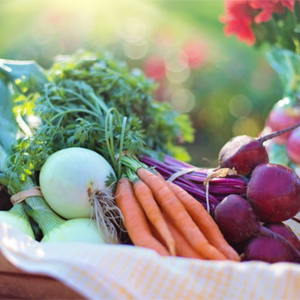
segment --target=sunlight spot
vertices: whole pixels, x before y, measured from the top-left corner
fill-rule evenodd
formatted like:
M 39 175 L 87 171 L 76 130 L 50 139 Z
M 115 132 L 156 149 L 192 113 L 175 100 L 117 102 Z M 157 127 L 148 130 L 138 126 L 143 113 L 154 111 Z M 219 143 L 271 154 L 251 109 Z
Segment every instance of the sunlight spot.
M 194 108 L 195 104 L 195 97 L 193 93 L 186 89 L 178 89 L 172 94 L 171 99 L 171 103 L 174 107 L 177 110 L 183 113 L 187 113 L 191 111 Z
M 146 43 L 140 43 L 142 44 L 134 43 L 125 43 L 123 46 L 123 50 L 125 55 L 129 58 L 135 60 L 141 59 L 146 56 L 147 51 L 147 47 Z
M 125 19 L 124 23 L 119 27 L 118 32 L 119 30 L 119 35 L 126 41 L 130 43 L 136 43 L 144 39 L 146 35 L 147 31 L 146 24 L 140 19 L 135 17 L 132 17 Z

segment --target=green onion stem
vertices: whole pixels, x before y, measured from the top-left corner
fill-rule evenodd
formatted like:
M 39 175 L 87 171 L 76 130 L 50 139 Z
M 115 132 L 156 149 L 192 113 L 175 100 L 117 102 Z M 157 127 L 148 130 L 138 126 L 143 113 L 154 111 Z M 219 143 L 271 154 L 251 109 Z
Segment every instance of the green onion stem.
M 121 124 L 121 121 L 119 113 L 117 109 L 113 107 L 108 110 L 105 121 L 105 135 L 107 147 L 109 152 L 114 170 L 116 170 L 116 161 L 114 151 L 114 144 L 113 125 L 113 117 L 112 113 L 115 112 L 117 117 L 117 121 Z
M 109 154 L 111 158 L 112 163 L 114 163 L 114 159 L 115 161 L 113 154 L 112 156 L 113 151 L 112 151 L 110 142 L 109 138 L 108 125 L 108 114 L 107 114 L 105 122 L 105 135 L 106 143 Z
M 25 199 L 26 204 L 31 208 L 26 210 L 37 224 L 39 225 L 43 232 L 45 234 L 64 221 L 64 220 L 55 213 L 49 206 L 46 202 L 43 197 L 39 196 L 33 196 Z M 21 191 L 27 190 L 36 186 L 33 180 L 28 176 L 25 181 L 21 181 L 16 175 L 10 182 L 9 189 L 10 194 L 15 194 Z
M 121 176 L 121 169 L 122 165 L 121 158 L 123 154 L 122 155 L 124 141 L 125 133 L 127 118 L 128 117 L 124 117 L 123 120 L 121 135 L 120 140 L 119 158 L 118 163 L 118 178 L 122 177 Z
M 2 173 L 0 173 L 0 184 L 5 185 L 3 186 L 7 186 L 9 184 L 10 178 L 10 177 Z
M 26 203 L 29 205 L 24 207 L 27 213 L 38 225 L 42 231 L 44 236 L 45 235 L 47 234 L 56 227 L 65 222 L 62 218 L 55 214 L 48 206 L 45 201 L 42 197 L 30 197 L 26 199 Z M 34 207 L 32 207 L 30 203 L 35 203 Z
M 114 143 L 114 139 L 113 128 L 114 130 L 113 123 L 113 116 L 111 115 L 109 115 L 109 127 L 110 131 L 109 129 L 110 137 L 109 135 L 110 139 L 111 151 L 112 151 L 111 156 L 113 159 L 113 164 L 115 167 L 115 160 Z
M 24 206 L 22 203 L 17 203 L 19 204 L 15 204 L 9 211 L 11 213 L 17 216 L 21 217 L 25 219 L 29 222 L 28 216 L 25 211 Z

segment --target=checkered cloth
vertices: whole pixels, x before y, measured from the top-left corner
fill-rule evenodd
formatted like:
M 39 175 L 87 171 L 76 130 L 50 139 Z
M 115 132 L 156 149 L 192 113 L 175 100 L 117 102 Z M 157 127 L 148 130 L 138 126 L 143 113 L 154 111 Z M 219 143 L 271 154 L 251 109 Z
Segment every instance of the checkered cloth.
M 77 243 L 39 243 L 8 226 L 4 223 L 0 223 L 0 250 L 12 264 L 25 271 L 31 273 L 45 274 L 55 278 L 90 299 L 144 299 L 226 299 L 230 300 L 239 299 L 293 299 L 300 299 L 300 265 L 291 263 L 283 263 L 269 264 L 261 262 L 245 262 L 241 263 L 226 261 L 218 262 L 172 257 L 161 257 L 151 250 L 125 245 L 101 245 Z M 289 225 L 300 238 L 300 224 L 289 221 Z

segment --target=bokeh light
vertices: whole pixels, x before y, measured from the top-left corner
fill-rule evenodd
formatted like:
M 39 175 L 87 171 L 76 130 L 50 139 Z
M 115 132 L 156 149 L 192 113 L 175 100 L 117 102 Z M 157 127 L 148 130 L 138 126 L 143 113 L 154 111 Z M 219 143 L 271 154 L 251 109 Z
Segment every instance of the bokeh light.
M 135 17 L 131 17 L 125 19 L 120 26 L 118 31 L 120 37 L 129 43 L 136 43 L 140 42 L 144 39 L 145 39 L 147 32 L 147 27 L 145 23 L 139 18 Z
M 262 124 L 259 123 L 258 120 L 252 117 L 241 117 L 234 122 L 232 129 L 233 136 L 243 135 L 247 135 L 255 137 L 256 136 L 257 136 L 260 130 Z
M 72 53 L 80 49 L 95 51 L 111 51 L 116 58 L 125 62 L 129 68 L 139 69 L 158 84 L 154 95 L 155 99 L 169 104 L 182 113 L 188 113 L 195 128 L 195 143 L 185 145 L 191 154 L 192 162 L 198 165 L 203 164 L 203 156 L 215 162 L 220 147 L 234 135 L 245 134 L 255 135 L 262 129 L 265 119 L 271 108 L 282 96 L 282 87 L 277 76 L 268 64 L 260 49 L 246 46 L 235 39 L 224 36 L 223 25 L 219 19 L 225 10 L 223 0 L 207 1 L 149 1 L 129 0 L 125 1 L 93 0 L 45 0 L 41 1 L 31 0 L 0 0 L 0 34 L 1 38 L 0 57 L 6 59 L 34 60 L 46 68 L 50 66 L 54 56 Z
M 249 98 L 242 94 L 238 94 L 240 95 L 235 95 L 229 102 L 229 109 L 231 113 L 233 116 L 238 118 L 245 117 L 251 113 L 252 109 L 252 104 Z
M 145 57 L 147 52 L 147 44 L 144 42 L 140 42 L 138 43 L 126 43 L 123 45 L 123 49 L 124 53 L 128 58 L 133 60 L 137 60 L 141 59 Z
M 183 113 L 188 113 L 194 108 L 196 100 L 194 95 L 190 90 L 184 89 L 179 89 L 175 91 L 174 91 L 171 96 L 171 103 L 176 110 Z

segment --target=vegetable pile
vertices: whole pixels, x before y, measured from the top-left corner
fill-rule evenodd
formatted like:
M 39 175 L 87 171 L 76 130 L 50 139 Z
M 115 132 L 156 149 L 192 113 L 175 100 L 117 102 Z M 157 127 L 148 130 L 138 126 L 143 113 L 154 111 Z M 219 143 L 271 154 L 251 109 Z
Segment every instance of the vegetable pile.
M 241 255 L 243 261 L 252 260 L 259 260 L 273 263 L 281 261 L 299 263 L 300 256 L 299 247 L 299 241 L 290 228 L 282 222 L 294 218 L 296 214 L 300 211 L 300 179 L 294 171 L 288 167 L 279 164 L 269 163 L 268 156 L 265 155 L 266 151 L 260 141 L 269 139 L 295 129 L 300 123 L 297 123 L 290 127 L 267 136 L 256 139 L 245 136 L 236 137 L 223 146 L 219 155 L 220 165 L 224 164 L 224 156 L 226 160 L 227 167 L 237 168 L 237 172 L 246 173 L 249 179 L 246 194 L 244 197 L 232 194 L 224 198 L 217 206 L 214 213 L 215 220 L 226 239 Z M 263 155 L 255 155 L 255 153 L 263 153 Z M 274 228 L 283 228 L 283 230 L 277 230 Z M 230 147 L 234 143 L 237 147 Z M 264 222 L 264 226 L 260 225 Z
M 241 138 L 229 142 L 220 152 L 220 167 L 213 169 L 198 168 L 187 163 L 189 156 L 181 143 L 193 141 L 193 129 L 188 116 L 175 111 L 165 103 L 156 102 L 152 95 L 155 85 L 138 70 L 131 70 L 107 53 L 81 52 L 72 55 L 57 57 L 49 70 L 44 70 L 34 62 L 25 62 L 0 60 L 0 104 L 4 107 L 0 135 L 0 184 L 5 187 L 4 193 L 11 195 L 11 205 L 0 213 L 0 221 L 4 221 L 41 242 L 65 242 L 74 241 L 100 243 L 129 244 L 154 250 L 160 255 L 213 260 L 263 260 L 256 248 L 271 238 L 278 255 L 268 262 L 286 261 L 299 262 L 297 238 L 289 228 L 279 223 L 294 217 L 300 211 L 300 180 L 293 171 L 281 165 L 268 164 L 268 155 L 262 144 L 266 140 L 287 132 L 283 131 L 258 139 L 244 138 L 241 146 Z M 245 229 L 237 220 L 246 221 L 246 211 L 251 212 L 246 206 L 252 207 L 253 228 Z M 262 230 L 259 222 L 267 223 Z M 244 204 L 247 209 L 239 208 L 239 204 Z M 288 238 L 282 236 L 285 229 Z M 228 199 L 235 200 L 230 206 Z M 237 144 L 241 148 L 236 151 Z

